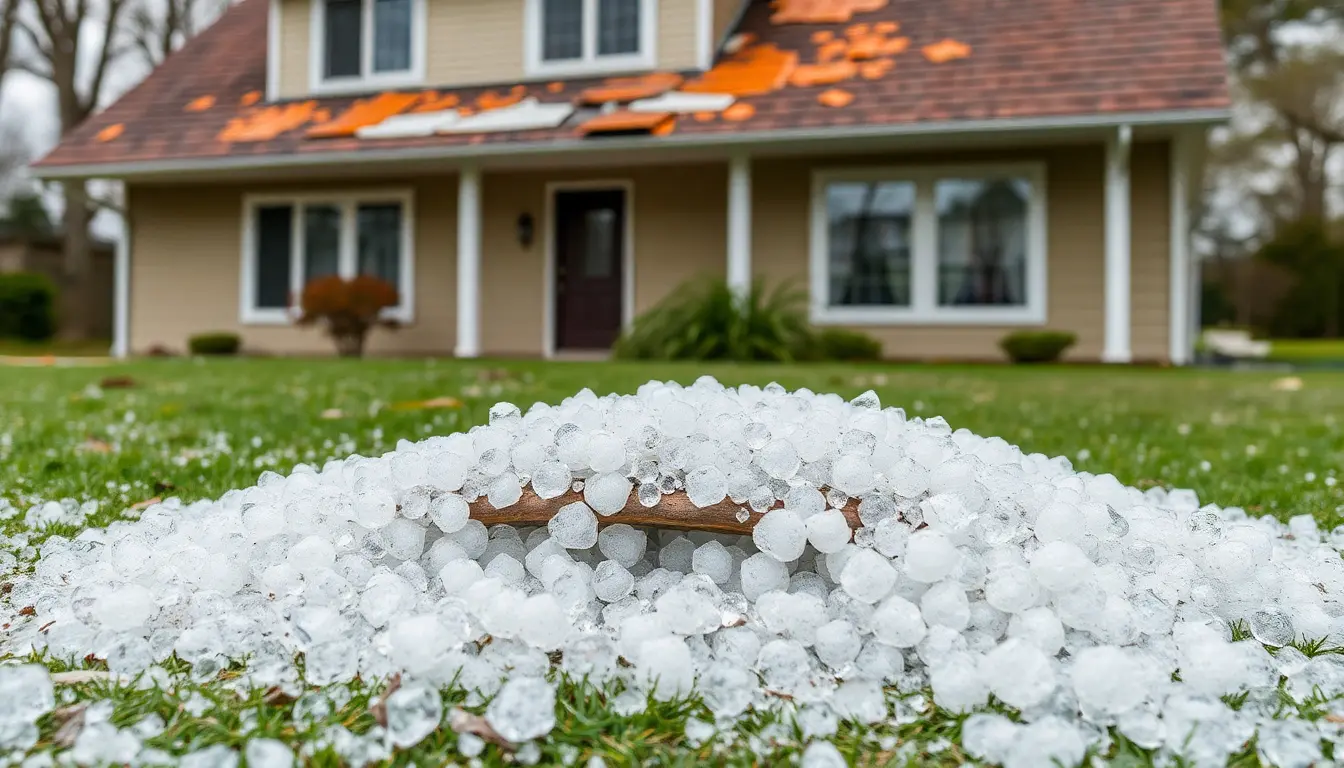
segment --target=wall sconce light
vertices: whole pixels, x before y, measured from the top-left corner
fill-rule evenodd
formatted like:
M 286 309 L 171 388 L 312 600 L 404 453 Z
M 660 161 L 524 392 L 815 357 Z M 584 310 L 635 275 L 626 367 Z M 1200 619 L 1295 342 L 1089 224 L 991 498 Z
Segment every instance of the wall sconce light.
M 529 213 L 523 213 L 518 217 L 517 224 L 517 235 L 519 243 L 525 249 L 531 247 L 535 234 L 535 224 L 534 217 Z

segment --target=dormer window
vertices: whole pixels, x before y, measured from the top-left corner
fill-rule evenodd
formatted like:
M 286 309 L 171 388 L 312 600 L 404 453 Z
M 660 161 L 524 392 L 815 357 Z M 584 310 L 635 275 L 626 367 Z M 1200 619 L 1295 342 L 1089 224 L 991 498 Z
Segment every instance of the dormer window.
M 529 74 L 540 76 L 559 76 L 597 74 L 652 69 L 655 61 L 655 34 L 657 18 L 657 0 L 527 0 L 527 60 Z
M 424 42 L 424 0 L 314 0 L 312 83 L 313 91 L 324 93 L 362 91 L 380 88 L 419 84 L 423 78 Z

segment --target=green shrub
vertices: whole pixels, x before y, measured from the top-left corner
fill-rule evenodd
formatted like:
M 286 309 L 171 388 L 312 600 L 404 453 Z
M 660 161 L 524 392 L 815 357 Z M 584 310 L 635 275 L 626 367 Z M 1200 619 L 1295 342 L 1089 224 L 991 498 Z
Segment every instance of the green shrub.
M 867 362 L 881 359 L 882 349 L 881 343 L 867 334 L 843 328 L 828 328 L 812 332 L 807 342 L 795 353 L 795 358 L 799 360 L 819 362 Z
M 226 332 L 211 332 L 191 336 L 188 342 L 190 353 L 194 355 L 227 356 L 236 355 L 241 347 L 241 339 L 238 334 Z
M 15 273 L 0 276 L 0 338 L 17 338 L 29 341 L 44 341 L 54 336 L 57 329 L 56 304 L 56 288 L 50 280 L 42 275 L 30 273 Z
M 1076 343 L 1076 335 L 1070 332 L 1043 330 L 1039 331 L 1019 331 L 1008 334 L 1000 342 L 1000 347 L 1014 363 L 1032 363 L 1053 362 L 1059 359 L 1065 351 Z
M 754 283 L 746 297 L 736 296 L 723 279 L 699 279 L 683 284 L 661 302 L 636 319 L 631 328 L 614 344 L 613 353 L 617 359 L 658 360 L 713 360 L 786 362 L 794 360 L 798 351 L 806 347 L 811 335 L 806 316 L 806 294 L 789 284 L 783 284 L 768 292 L 760 281 Z

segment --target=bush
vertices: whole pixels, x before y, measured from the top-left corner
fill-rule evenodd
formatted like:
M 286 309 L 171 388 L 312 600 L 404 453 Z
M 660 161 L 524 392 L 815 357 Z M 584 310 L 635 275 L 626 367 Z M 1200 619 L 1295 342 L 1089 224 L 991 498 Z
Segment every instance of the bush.
M 736 296 L 723 279 L 702 279 L 689 281 L 637 319 L 629 330 L 615 344 L 613 352 L 617 359 L 663 360 L 713 360 L 785 362 L 794 360 L 798 351 L 806 348 L 812 334 L 806 318 L 806 294 L 786 283 L 767 293 L 762 283 L 755 281 L 746 297 Z
M 1254 257 L 1259 261 L 1276 265 L 1288 271 L 1295 279 L 1275 307 L 1269 329 L 1275 337 L 1292 338 L 1339 337 L 1344 330 L 1344 244 L 1335 240 L 1325 224 L 1311 219 L 1281 224 L 1272 240 L 1264 244 Z
M 1057 361 L 1067 349 L 1076 343 L 1076 335 L 1069 332 L 1043 330 L 1045 331 L 1019 331 L 1008 334 L 1000 342 L 1000 347 L 1014 363 L 1040 363 Z
M 881 359 L 882 349 L 881 343 L 867 334 L 842 328 L 827 328 L 812 333 L 803 348 L 794 353 L 797 359 L 807 361 L 862 362 L 875 361 Z
M 241 347 L 241 339 L 239 335 L 227 332 L 212 332 L 191 336 L 188 342 L 191 355 L 204 355 L 227 356 L 236 355 Z
M 397 322 L 381 318 L 382 311 L 399 305 L 398 291 L 389 283 L 376 277 L 360 275 L 348 280 L 335 275 L 313 280 L 304 287 L 300 301 L 299 325 L 322 323 L 335 342 L 338 354 L 343 357 L 362 357 L 366 336 L 376 326 L 396 328 Z
M 52 282 L 44 276 L 31 273 L 0 274 L 0 338 L 17 338 L 29 341 L 44 341 L 54 336 L 57 329 L 56 304 L 56 289 Z

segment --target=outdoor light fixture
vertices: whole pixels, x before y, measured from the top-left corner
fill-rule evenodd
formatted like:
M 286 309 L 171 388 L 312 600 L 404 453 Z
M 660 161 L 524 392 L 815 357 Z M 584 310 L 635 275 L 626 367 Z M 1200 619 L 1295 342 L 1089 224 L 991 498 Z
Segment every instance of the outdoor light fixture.
M 529 213 L 524 212 L 520 215 L 517 221 L 517 234 L 519 242 L 525 249 L 530 247 L 533 241 L 535 232 L 535 224 L 533 216 Z

